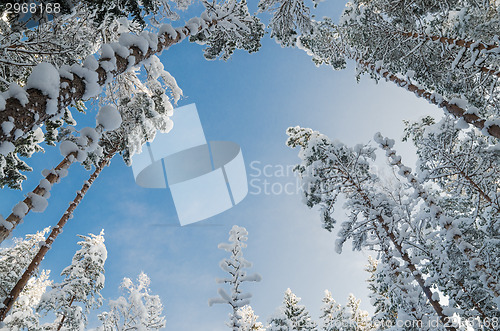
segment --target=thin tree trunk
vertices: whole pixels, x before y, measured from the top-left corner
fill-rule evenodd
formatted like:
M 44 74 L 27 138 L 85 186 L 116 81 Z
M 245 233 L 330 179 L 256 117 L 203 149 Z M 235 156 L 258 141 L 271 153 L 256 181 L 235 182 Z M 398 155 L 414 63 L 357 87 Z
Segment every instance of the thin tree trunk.
M 402 246 L 395 234 L 391 231 L 389 226 L 386 221 L 381 215 L 377 215 L 376 218 L 377 222 L 381 227 L 392 243 L 409 269 L 411 274 L 418 284 L 424 294 L 427 298 L 431 305 L 443 324 L 446 326 L 450 319 L 444 314 L 443 309 L 439 301 L 433 299 L 432 292 L 429 287 L 425 285 L 425 282 L 420 271 L 416 267 L 408 253 Z M 338 169 L 353 186 L 359 196 L 363 199 L 365 206 L 374 211 L 378 210 L 373 205 L 371 201 L 360 186 L 358 182 L 351 177 L 348 173 L 339 168 Z M 445 329 L 452 331 L 458 331 L 455 327 L 447 325 Z
M 442 224 L 447 231 L 453 231 L 452 240 L 465 257 L 471 267 L 472 267 L 477 271 L 481 273 L 485 280 L 486 286 L 496 298 L 500 296 L 498 289 L 498 282 L 496 281 L 496 277 L 487 271 L 487 267 L 482 263 L 475 262 L 479 259 L 471 248 L 472 246 L 463 237 L 461 233 L 455 233 L 451 223 Z M 387 155 L 392 165 L 397 166 L 401 171 L 405 171 L 404 176 L 407 180 L 419 194 L 428 206 L 437 208 L 435 218 L 438 219 L 444 214 L 443 210 L 435 202 L 425 191 L 423 187 L 411 173 L 407 173 L 407 168 L 401 163 L 401 158 L 397 156 L 395 151 L 386 144 L 381 143 L 380 145 L 387 153 Z
M 66 317 L 66 315 L 63 315 L 63 316 L 58 326 L 57 331 L 59 331 L 62 327 Z M 70 308 L 75 298 L 75 296 L 72 296 L 72 297 L 69 303 L 69 306 Z
M 15 228 L 21 221 L 31 210 L 33 207 L 31 198 L 28 196 L 22 201 L 27 205 L 28 209 L 26 213 L 21 217 L 12 213 L 5 220 L 11 224 L 10 229 L 4 226 L 0 226 L 0 243 L 4 241 L 13 231 Z M 76 152 L 73 152 L 67 156 L 54 168 L 52 172 L 48 174 L 45 178 L 51 185 L 57 182 L 60 178 L 59 171 L 68 169 L 73 162 Z M 34 194 L 41 196 L 43 196 L 46 192 L 45 188 L 44 188 L 39 185 L 31 192 Z
M 425 40 L 436 41 L 440 42 L 444 44 L 455 45 L 463 47 L 472 49 L 487 50 L 492 50 L 499 47 L 499 45 L 493 44 L 487 44 L 480 42 L 467 41 L 462 39 L 451 38 L 442 36 L 420 34 L 416 32 L 400 32 L 405 37 L 409 37 L 421 40 Z
M 401 35 L 405 37 L 414 38 L 419 40 L 430 41 L 437 41 L 441 43 L 451 45 L 455 45 L 466 48 L 470 49 L 471 51 L 476 49 L 489 51 L 498 48 L 499 46 L 495 44 L 487 44 L 479 42 L 466 41 L 462 39 L 457 39 L 445 37 L 435 36 L 431 36 L 414 32 L 401 32 Z M 500 78 L 500 70 L 491 69 L 483 66 L 478 66 L 480 70 L 484 73 L 496 76 Z
M 432 104 L 444 109 L 456 117 L 462 119 L 481 130 L 485 128 L 486 120 L 481 118 L 475 114 L 467 113 L 466 110 L 455 104 L 452 104 L 440 97 L 439 98 L 434 94 L 423 89 L 422 89 L 406 80 L 400 78 L 381 68 L 377 68 L 375 64 L 356 58 L 355 60 L 361 65 L 384 77 L 385 79 L 393 82 L 399 86 L 404 88 L 414 93 L 418 96 L 423 98 Z M 496 124 L 490 124 L 487 129 L 487 132 L 492 136 L 500 139 L 500 126 Z
M 5 109 L 0 112 L 0 123 L 8 121 L 10 116 L 14 119 L 12 132 L 18 129 L 26 133 L 31 131 L 36 127 L 38 127 L 47 120 L 54 116 L 46 113 L 46 108 L 49 97 L 37 89 L 31 88 L 26 90 L 28 101 L 24 106 L 16 97 L 10 97 L 6 99 Z M 156 49 L 150 48 L 144 53 L 136 46 L 130 46 L 129 49 L 130 54 L 126 59 L 115 53 L 116 63 L 116 69 L 108 72 L 104 69 L 109 66 L 109 58 L 101 58 L 98 60 L 99 66 L 94 72 L 97 76 L 97 82 L 99 86 L 104 86 L 109 79 L 117 76 L 128 70 L 131 66 L 130 61 L 132 61 L 132 65 L 138 65 L 155 54 L 159 53 L 182 40 L 191 33 L 187 26 L 175 30 L 176 34 L 175 39 L 166 32 L 158 36 L 158 43 Z M 74 72 L 72 72 L 73 80 L 66 77 L 60 77 L 60 84 L 59 95 L 57 101 L 59 110 L 69 106 L 74 102 L 82 99 L 87 87 L 85 79 Z M 7 141 L 12 142 L 16 141 L 13 134 L 8 135 L 0 129 L 0 142 Z M 211 21 L 202 21 L 209 27 L 218 23 L 216 19 Z M 87 71 L 88 69 L 80 67 L 83 71 Z M 200 24 L 198 31 L 203 28 Z
M 95 170 L 83 186 L 69 206 L 66 211 L 57 224 L 52 230 L 50 234 L 33 259 L 28 267 L 3 303 L 4 307 L 0 309 L 0 321 L 3 321 L 27 283 L 51 247 L 52 244 L 62 230 L 62 229 L 93 183 L 103 169 L 108 163 L 115 153 L 117 151 L 113 151 L 101 161 L 99 163 Z

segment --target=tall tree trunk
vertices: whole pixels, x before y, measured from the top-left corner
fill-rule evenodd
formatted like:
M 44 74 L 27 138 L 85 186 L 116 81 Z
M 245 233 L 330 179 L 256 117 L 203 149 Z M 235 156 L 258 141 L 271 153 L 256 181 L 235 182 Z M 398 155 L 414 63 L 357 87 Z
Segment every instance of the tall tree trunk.
M 420 40 L 438 41 L 444 44 L 455 45 L 462 47 L 473 49 L 486 50 L 492 50 L 499 47 L 499 45 L 493 44 L 487 44 L 480 42 L 467 41 L 462 39 L 456 38 L 452 38 L 441 36 L 430 35 L 421 34 L 417 32 L 400 32 L 405 37 L 409 37 L 414 38 Z
M 486 120 L 481 118 L 475 114 L 467 113 L 466 110 L 455 104 L 452 104 L 445 100 L 441 97 L 437 97 L 434 93 L 429 92 L 415 85 L 404 79 L 399 78 L 393 74 L 381 68 L 377 68 L 375 64 L 356 58 L 355 60 L 361 65 L 385 78 L 385 79 L 393 82 L 399 86 L 404 88 L 414 93 L 418 96 L 423 98 L 432 104 L 444 109 L 456 117 L 462 119 L 481 130 L 485 128 Z M 500 126 L 496 124 L 490 124 L 487 128 L 487 132 L 492 136 L 500 139 Z
M 430 35 L 420 34 L 416 32 L 400 32 L 402 36 L 412 38 L 419 40 L 428 41 L 436 41 L 445 44 L 451 45 L 455 45 L 466 48 L 470 49 L 471 51 L 476 49 L 480 51 L 484 50 L 489 51 L 500 47 L 495 44 L 487 44 L 479 42 L 466 41 L 462 39 L 458 39 L 450 38 L 442 36 L 436 36 Z M 493 69 L 481 66 L 478 66 L 480 70 L 484 73 L 496 76 L 500 78 L 500 69 Z
M 182 40 L 191 34 L 190 29 L 186 26 L 174 30 L 171 28 L 170 30 L 176 33 L 175 37 L 170 36 L 168 31 L 158 36 L 158 43 L 155 49 L 149 47 L 146 52 L 142 52 L 139 47 L 133 45 L 127 48 L 130 54 L 126 59 L 115 53 L 116 67 L 114 70 L 108 71 L 104 68 L 109 68 L 111 59 L 102 56 L 98 61 L 99 65 L 96 70 L 90 70 L 91 74 L 97 75 L 97 85 L 104 86 L 108 80 L 123 73 L 133 66 L 138 65 L 155 54 L 159 53 Z M 23 105 L 16 97 L 10 97 L 6 99 L 5 109 L 0 112 L 0 123 L 8 121 L 11 116 L 14 120 L 14 126 L 11 131 L 21 130 L 25 133 L 29 132 L 54 116 L 46 113 L 46 109 L 49 97 L 45 95 L 39 89 L 31 88 L 26 90 L 27 94 L 28 102 Z M 66 74 L 60 77 L 60 83 L 59 94 L 57 100 L 57 106 L 59 110 L 69 106 L 76 101 L 82 100 L 87 88 L 87 84 L 86 79 L 74 72 L 88 72 L 89 69 L 79 65 L 78 68 L 72 72 L 73 79 L 69 79 Z M 7 141 L 12 142 L 16 141 L 13 134 L 8 135 L 0 129 L 0 142 Z M 206 21 L 202 20 L 207 27 L 217 24 L 218 20 Z M 202 25 L 198 25 L 198 32 L 202 29 Z
M 463 253 L 471 268 L 482 274 L 481 278 L 490 292 L 496 297 L 500 296 L 498 283 L 495 276 L 490 273 L 485 265 L 479 258 L 473 250 L 473 246 L 468 243 L 463 237 L 462 232 L 457 232 L 451 222 L 440 224 L 446 231 L 450 231 L 451 237 L 455 245 Z M 380 145 L 387 153 L 390 164 L 396 166 L 403 172 L 404 176 L 422 198 L 428 206 L 436 208 L 436 212 L 435 219 L 439 219 L 445 213 L 442 209 L 431 197 L 425 190 L 423 186 L 419 184 L 417 179 L 408 171 L 409 168 L 403 165 L 401 161 L 401 157 L 395 153 L 397 152 L 382 142 Z
M 116 151 L 116 149 L 102 159 L 99 163 L 95 170 L 87 180 L 57 224 L 52 230 L 50 234 L 33 259 L 28 267 L 3 303 L 5 305 L 0 310 L 0 321 L 3 321 L 12 307 L 21 292 L 34 272 L 38 267 L 53 243 L 72 214 L 83 198 L 90 187 L 103 169 L 114 155 Z
M 15 228 L 21 221 L 31 210 L 33 206 L 32 200 L 29 195 L 22 201 L 29 208 L 22 217 L 13 213 L 10 214 L 5 220 L 12 225 L 5 227 L 7 226 L 0 226 L 0 243 L 4 241 L 13 231 Z M 62 170 L 67 170 L 74 161 L 76 155 L 75 151 L 64 158 L 44 179 L 48 181 L 51 185 L 57 182 L 60 178 L 59 172 Z M 44 196 L 46 189 L 40 184 L 31 192 L 36 195 Z

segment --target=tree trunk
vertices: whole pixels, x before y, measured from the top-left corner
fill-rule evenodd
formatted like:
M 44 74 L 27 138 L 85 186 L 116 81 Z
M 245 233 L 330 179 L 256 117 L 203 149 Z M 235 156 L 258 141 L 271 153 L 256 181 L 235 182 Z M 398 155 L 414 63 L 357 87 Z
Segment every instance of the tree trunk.
M 11 132 L 20 129 L 25 133 L 29 132 L 54 116 L 46 113 L 46 108 L 49 97 L 37 89 L 31 88 L 27 90 L 28 101 L 24 106 L 16 97 L 10 97 L 6 99 L 5 109 L 0 112 L 0 123 L 8 121 L 10 116 L 14 119 L 14 126 Z M 182 28 L 174 30 L 177 34 L 175 38 L 172 37 L 166 32 L 158 36 L 158 43 L 156 49 L 150 47 L 144 54 L 137 46 L 133 46 L 128 47 L 130 54 L 126 59 L 115 53 L 116 63 L 116 69 L 109 71 L 109 72 L 104 69 L 110 65 L 109 58 L 101 58 L 98 60 L 99 66 L 94 72 L 98 77 L 97 82 L 99 86 L 104 86 L 108 80 L 125 72 L 132 66 L 138 65 L 155 54 L 159 53 L 182 40 L 186 36 L 190 35 L 190 31 L 186 26 Z M 84 78 L 73 72 L 73 80 L 60 76 L 60 82 L 59 95 L 57 101 L 59 111 L 60 110 L 83 98 L 87 85 Z M 0 129 L 0 142 L 6 141 L 13 142 L 16 140 L 12 134 L 8 136 Z M 209 27 L 216 24 L 216 20 L 210 21 L 203 21 Z M 84 70 L 89 70 L 81 66 L 77 69 Z M 198 31 L 202 28 L 200 24 Z
M 63 316 L 58 326 L 57 331 L 59 331 L 62 327 L 66 317 L 66 315 L 63 315 Z M 69 306 L 70 308 L 75 298 L 75 296 L 72 296 L 72 297 L 69 303 Z
M 416 32 L 400 32 L 405 37 L 409 37 L 421 40 L 425 40 L 436 41 L 440 42 L 444 44 L 455 45 L 462 47 L 473 49 L 486 50 L 492 50 L 499 47 L 498 45 L 494 44 L 487 44 L 480 42 L 467 41 L 462 39 L 458 39 L 441 36 L 436 36 L 430 35 L 420 34 Z
M 425 285 L 425 282 L 420 271 L 416 267 L 408 253 L 402 246 L 395 234 L 391 230 L 385 219 L 380 214 L 376 216 L 377 222 L 389 238 L 391 242 L 399 253 L 401 257 L 406 264 L 411 274 L 419 286 L 443 324 L 446 325 L 449 321 L 447 316 L 443 313 L 443 309 L 439 301 L 433 299 L 432 292 L 429 287 Z M 351 183 L 359 196 L 363 199 L 365 206 L 374 211 L 377 211 L 368 196 L 363 191 L 358 182 L 354 179 L 346 172 L 339 168 L 338 169 L 345 177 L 347 181 Z M 447 325 L 445 329 L 452 331 L 458 331 L 455 327 Z
M 472 249 L 470 244 L 463 238 L 462 233 L 456 233 L 451 223 L 442 224 L 442 225 L 446 231 L 452 231 L 453 236 L 452 237 L 454 243 L 464 256 L 469 263 L 470 267 L 481 273 L 482 275 L 481 279 L 484 279 L 485 284 L 489 291 L 496 297 L 500 296 L 498 289 L 498 283 L 495 276 L 488 272 L 487 268 L 483 262 L 479 263 L 475 261 L 480 260 Z M 419 194 L 419 195 L 429 207 L 436 207 L 437 211 L 435 217 L 438 220 L 444 213 L 441 207 L 437 205 L 435 201 L 426 193 L 424 188 L 411 173 L 404 172 L 404 176 L 407 180 Z M 397 166 L 402 171 L 407 171 L 405 166 L 401 163 L 401 157 L 397 156 L 395 151 L 386 144 L 381 143 L 380 145 L 387 153 L 391 165 Z
M 484 50 L 489 51 L 497 48 L 500 46 L 493 44 L 486 44 L 479 42 L 466 41 L 462 39 L 457 39 L 445 37 L 433 36 L 429 36 L 424 34 L 420 34 L 416 32 L 400 32 L 402 36 L 427 41 L 436 41 L 445 44 L 451 45 L 455 45 L 473 50 L 477 49 L 481 51 Z M 479 69 L 484 73 L 496 76 L 500 78 L 500 70 L 496 69 L 496 70 L 481 66 Z
M 31 198 L 28 196 L 22 201 L 28 206 L 28 210 L 22 218 L 12 213 L 5 220 L 11 224 L 10 229 L 4 226 L 0 226 L 0 243 L 4 241 L 13 231 L 15 228 L 21 221 L 30 211 L 33 207 Z M 76 152 L 73 152 L 67 156 L 54 168 L 52 172 L 48 174 L 45 178 L 50 184 L 56 183 L 60 178 L 58 173 L 60 170 L 64 170 L 68 169 L 73 162 Z M 37 195 L 43 196 L 46 192 L 45 188 L 44 188 L 39 185 L 31 192 Z
M 422 89 L 406 80 L 400 78 L 381 68 L 377 68 L 375 64 L 356 58 L 355 60 L 361 65 L 380 75 L 386 79 L 393 82 L 399 86 L 413 92 L 418 96 L 423 98 L 432 104 L 444 109 L 456 117 L 461 118 L 481 130 L 485 128 L 486 120 L 481 118 L 475 114 L 467 113 L 466 110 L 455 104 L 452 104 L 442 98 L 439 98 L 434 94 Z M 492 136 L 500 139 L 500 126 L 496 124 L 490 124 L 487 128 L 487 132 Z
M 70 204 L 66 211 L 57 224 L 52 230 L 45 242 L 41 247 L 20 279 L 3 302 L 4 307 L 0 309 L 0 321 L 3 321 L 12 307 L 14 303 L 32 275 L 41 262 L 55 240 L 70 217 L 85 195 L 86 193 L 100 173 L 114 155 L 116 151 L 113 151 L 105 157 L 99 163 L 95 170 L 90 177 L 85 183 L 74 199 Z

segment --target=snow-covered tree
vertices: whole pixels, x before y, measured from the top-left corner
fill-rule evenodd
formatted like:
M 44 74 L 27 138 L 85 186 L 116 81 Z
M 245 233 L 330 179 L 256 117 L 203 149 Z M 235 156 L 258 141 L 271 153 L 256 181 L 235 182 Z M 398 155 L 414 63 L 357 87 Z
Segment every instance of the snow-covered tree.
M 73 330 L 83 330 L 86 324 L 86 315 L 90 309 L 101 307 L 103 299 L 100 293 L 104 286 L 104 266 L 107 256 L 107 252 L 104 243 L 104 234 L 102 230 L 99 235 L 90 234 L 89 236 L 78 235 L 83 240 L 77 243 L 82 247 L 74 254 L 71 265 L 67 267 L 62 271 L 61 275 L 66 277 L 62 282 L 53 285 L 51 290 L 42 295 L 38 308 L 38 310 L 46 313 L 50 311 L 54 312 L 57 316 L 54 322 L 44 326 L 45 329 L 58 330 L 62 328 Z
M 426 220 L 407 218 L 409 210 L 416 208 L 414 199 L 404 198 L 412 195 L 400 188 L 384 188 L 378 177 L 370 171 L 370 163 L 375 157 L 375 148 L 359 145 L 351 148 L 338 141 L 332 141 L 327 137 L 313 130 L 296 127 L 287 129 L 289 137 L 287 144 L 291 147 L 301 146 L 299 156 L 303 162 L 295 168 L 301 179 L 305 202 L 310 207 L 319 205 L 324 228 L 331 232 L 337 222 L 332 216 L 337 198 L 342 194 L 346 200 L 344 207 L 350 213 L 347 220 L 342 223 L 338 233 L 337 252 L 341 252 L 344 244 L 348 239 L 352 239 L 353 249 L 358 250 L 365 247 L 377 250 L 396 275 L 398 283 L 406 284 L 403 301 L 418 307 L 416 319 L 437 315 L 443 323 L 447 321 L 442 305 L 432 293 L 429 281 L 425 281 L 422 272 L 428 269 L 428 264 L 420 265 L 423 252 L 415 249 L 415 245 L 425 247 L 427 241 L 421 239 L 422 235 L 421 231 L 426 231 Z M 415 227 L 420 231 L 416 233 L 407 230 Z
M 401 298 L 405 297 L 399 293 L 404 290 L 401 284 L 394 284 L 392 280 L 395 278 L 390 275 L 390 269 L 386 270 L 384 269 L 385 265 L 370 257 L 369 258 L 365 271 L 370 272 L 370 277 L 368 280 L 369 297 L 375 309 L 375 313 L 372 318 L 373 324 L 378 326 L 378 329 L 383 330 L 395 325 L 398 317 L 398 310 L 402 307 Z M 385 274 L 388 270 L 389 274 Z
M 255 314 L 251 306 L 250 305 L 246 305 L 239 308 L 236 313 L 238 317 L 239 326 L 238 329 L 240 331 L 264 331 L 265 329 L 262 323 L 257 321 L 259 316 Z
M 269 320 L 269 324 L 267 328 L 268 331 L 296 331 L 317 330 L 317 325 L 311 318 L 309 313 L 304 305 L 300 305 L 301 298 L 298 297 L 288 288 L 285 292 L 282 306 L 278 308 L 278 310 Z
M 330 331 L 366 331 L 375 330 L 371 324 L 369 317 L 368 312 L 364 311 L 359 308 L 360 300 L 358 300 L 351 294 L 349 295 L 345 306 L 340 305 L 334 300 L 330 291 L 325 290 L 325 295 L 323 299 L 323 306 L 321 309 L 322 313 L 320 317 L 321 322 L 321 330 Z
M 0 283 L 1 299 L 2 301 L 8 296 L 10 291 L 14 286 L 39 249 L 39 243 L 44 241 L 49 228 L 45 228 L 45 229 L 34 234 L 28 234 L 23 238 L 13 238 L 13 246 L 0 249 Z
M 158 295 L 151 295 L 149 289 L 150 283 L 150 279 L 145 273 L 141 273 L 137 279 L 138 283 L 136 286 L 128 277 L 123 279 L 121 286 L 128 295 L 127 297 L 121 297 L 116 300 L 109 301 L 110 310 L 99 315 L 102 325 L 96 330 L 107 331 L 144 330 L 159 330 L 165 327 L 166 323 L 163 313 L 163 306 Z
M 231 254 L 229 258 L 225 258 L 220 262 L 220 266 L 223 271 L 229 273 L 229 277 L 225 278 L 217 278 L 216 282 L 222 284 L 228 284 L 230 288 L 230 294 L 223 288 L 219 288 L 218 292 L 220 296 L 209 300 L 209 305 L 218 304 L 227 304 L 231 306 L 232 311 L 229 315 L 231 321 L 226 324 L 235 331 L 239 330 L 240 325 L 239 318 L 238 309 L 250 303 L 251 293 L 243 293 L 241 288 L 242 282 L 257 282 L 261 280 L 261 276 L 257 273 L 248 275 L 245 269 L 251 268 L 252 264 L 243 257 L 243 248 L 247 247 L 246 242 L 248 233 L 245 228 L 234 225 L 229 233 L 229 243 L 220 243 L 217 247 Z
M 252 52 L 260 49 L 260 40 L 263 35 L 263 25 L 249 13 L 245 0 L 232 0 L 220 2 L 203 2 L 205 9 L 200 18 L 193 18 L 187 22 L 186 26 L 175 29 L 169 24 L 153 26 L 148 31 L 141 29 L 122 31 L 119 24 L 123 19 L 112 19 L 113 26 L 106 25 L 108 32 L 97 29 L 88 24 L 88 29 L 95 29 L 89 34 L 98 36 L 98 42 L 90 42 L 96 49 L 78 52 L 78 57 L 68 56 L 73 62 L 52 63 L 48 61 L 39 64 L 29 63 L 33 68 L 30 75 L 22 78 L 26 83 L 21 87 L 16 83 L 10 84 L 0 98 L 0 122 L 2 126 L 0 133 L 1 175 L 7 171 L 25 171 L 27 166 L 12 156 L 18 153 L 22 139 L 32 139 L 25 144 L 30 152 L 24 156 L 30 156 L 38 141 L 32 132 L 43 123 L 48 130 L 44 137 L 54 137 L 53 129 L 63 125 L 59 120 L 66 118 L 73 123 L 66 107 L 73 105 L 81 105 L 81 101 L 97 97 L 101 92 L 103 87 L 125 72 L 143 64 L 154 55 L 191 35 L 191 40 L 207 46 L 205 56 L 210 59 L 221 57 L 226 60 L 237 48 Z M 94 15 L 96 11 L 92 11 L 82 3 L 82 15 L 62 16 L 59 25 L 55 19 L 49 29 L 66 29 L 66 24 L 77 29 L 79 22 L 67 22 L 63 19 L 84 17 L 90 12 Z M 68 36 L 87 35 L 79 30 L 74 33 L 68 32 Z M 99 60 L 95 60 L 93 53 L 101 48 Z M 163 9 L 167 2 L 158 0 L 147 3 L 159 3 Z M 23 178 L 20 174 L 14 184 L 18 187 Z M 188 1 L 176 1 L 184 8 Z M 118 10 L 120 1 L 113 2 Z M 21 118 L 15 114 L 29 114 Z M 174 12 L 166 11 L 175 17 Z M 155 21 L 147 19 L 148 24 Z M 126 28 L 134 25 L 127 23 Z M 87 41 L 81 45 L 89 45 Z
M 432 313 L 431 308 L 444 324 L 452 314 L 456 313 L 467 318 L 479 316 L 497 316 L 498 284 L 498 275 L 495 271 L 496 262 L 486 257 L 496 254 L 496 248 L 475 242 L 473 232 L 470 237 L 467 229 L 475 222 L 457 215 L 456 210 L 450 213 L 440 206 L 441 199 L 439 193 L 423 186 L 392 148 L 394 141 L 376 135 L 375 139 L 386 152 L 390 165 L 397 168 L 394 183 L 384 183 L 371 169 L 375 148 L 361 145 L 351 148 L 311 130 L 297 127 L 288 129 L 288 146 L 301 146 L 300 157 L 303 161 L 296 169 L 301 177 L 305 200 L 310 207 L 320 205 L 324 227 L 331 232 L 336 222 L 332 215 L 337 197 L 341 194 L 346 198 L 345 208 L 350 212 L 349 219 L 341 224 L 337 242 L 339 253 L 346 240 L 353 239 L 353 249 L 367 248 L 376 250 L 380 256 L 380 271 L 372 284 L 376 285 L 378 294 L 389 293 L 388 302 L 391 314 L 397 310 L 397 319 L 412 320 L 425 326 Z M 449 297 L 449 307 L 443 307 L 438 290 Z M 456 329 L 451 325 L 447 329 Z
M 342 317 L 342 306 L 335 301 L 330 291 L 325 290 L 325 294 L 322 300 L 323 304 L 321 308 L 321 313 L 320 317 L 321 325 L 321 330 L 328 331 L 336 331 L 341 330 L 344 325 Z
M 49 228 L 43 230 L 34 234 L 29 234 L 23 239 L 14 238 L 13 246 L 0 249 L 0 278 L 1 300 L 4 301 L 36 254 L 39 248 L 39 243 L 44 241 Z M 35 309 L 41 296 L 45 290 L 45 287 L 52 283 L 48 279 L 50 271 L 43 270 L 39 273 L 34 273 L 29 279 L 27 285 L 21 293 L 18 301 L 14 305 L 11 312 L 4 321 L 7 328 L 16 330 L 25 327 L 36 325 L 38 318 Z
M 304 0 L 281 0 L 273 1 L 261 0 L 261 8 L 270 11 L 273 16 L 271 27 L 273 35 L 282 46 L 284 40 L 292 41 L 286 45 L 295 45 L 310 54 L 317 65 L 328 64 L 337 70 L 345 68 L 346 60 L 354 60 L 357 64 L 358 74 L 367 73 L 374 79 L 382 78 L 391 81 L 442 108 L 448 112 L 483 130 L 484 134 L 500 139 L 500 125 L 497 120 L 500 113 L 499 104 L 499 87 L 497 83 L 500 73 L 499 39 L 497 35 L 500 25 L 498 1 L 389 1 L 355 0 L 349 2 L 337 24 L 327 17 L 320 21 L 312 20 Z M 301 22 L 313 27 L 303 32 L 305 24 Z
M 4 319 L 4 328 L 0 328 L 2 330 L 16 331 L 19 330 L 39 330 L 40 327 L 39 322 L 40 317 L 36 310 L 42 296 L 45 292 L 47 287 L 52 285 L 52 281 L 48 279 L 50 272 L 44 270 L 37 276 L 31 278 L 14 305 L 9 315 Z

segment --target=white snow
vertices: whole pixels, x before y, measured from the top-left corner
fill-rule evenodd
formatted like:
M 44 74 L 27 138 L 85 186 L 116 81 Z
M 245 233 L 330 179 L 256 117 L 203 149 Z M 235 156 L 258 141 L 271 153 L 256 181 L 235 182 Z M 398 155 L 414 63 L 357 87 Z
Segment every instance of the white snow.
M 7 229 L 7 230 L 11 230 L 13 228 L 13 224 L 5 220 L 1 214 L 0 215 L 0 225 Z
M 14 123 L 10 122 L 11 121 L 7 121 L 2 123 L 1 127 L 3 131 L 6 136 L 10 136 L 10 134 L 11 130 L 15 127 Z
M 119 111 L 115 107 L 110 105 L 106 105 L 100 109 L 96 119 L 98 125 L 102 125 L 105 130 L 114 130 L 119 128 L 121 124 L 122 120 Z
M 77 75 L 82 78 L 85 82 L 85 92 L 82 98 L 84 100 L 86 100 L 96 96 L 101 92 L 101 87 L 98 83 L 98 73 L 94 70 L 90 70 L 81 66 L 77 64 L 75 64 L 70 67 L 71 72 Z
M 62 65 L 59 70 L 59 74 L 61 78 L 65 78 L 71 80 L 75 79 L 74 78 L 74 76 L 71 72 L 71 67 L 68 65 Z
M 31 74 L 28 78 L 26 89 L 33 88 L 40 90 L 45 95 L 52 99 L 56 99 L 58 97 L 59 93 L 60 78 L 58 70 L 52 65 L 44 62 L 37 65 L 33 70 Z
M 449 104 L 453 104 L 458 106 L 459 107 L 463 109 L 466 109 L 468 105 L 468 103 L 466 99 L 460 98 L 452 98 L 449 102 Z
M 15 98 L 18 99 L 22 106 L 25 106 L 28 102 L 28 95 L 26 91 L 16 83 L 11 83 L 8 90 L 7 91 L 3 93 L 3 98 L 7 99 L 11 98 Z
M 20 202 L 14 206 L 12 210 L 12 213 L 18 217 L 22 219 L 27 213 L 29 209 L 27 205 L 23 202 Z
M 175 39 L 177 37 L 177 33 L 175 29 L 169 24 L 164 24 L 160 27 L 159 32 L 159 34 L 162 35 L 166 33 L 171 39 Z
M 88 127 L 84 127 L 86 128 L 82 128 L 79 132 L 81 136 L 78 140 L 78 144 L 82 147 L 86 147 L 86 150 L 90 152 L 96 149 L 98 145 L 99 137 L 100 139 L 99 135 L 94 128 Z
M 0 154 L 4 156 L 8 156 L 7 155 L 15 150 L 15 147 L 13 143 L 6 141 L 0 143 Z
M 0 111 L 3 111 L 5 109 L 6 101 L 2 94 L 0 94 Z
M 149 46 L 149 44 L 148 39 L 142 38 L 139 36 L 131 34 L 123 34 L 119 37 L 119 41 L 120 45 L 127 47 L 129 49 L 130 47 L 135 46 L 139 48 L 143 54 L 146 54 L 148 50 Z
M 47 206 L 48 206 L 48 202 L 46 198 L 39 195 L 32 193 L 34 192 L 29 192 L 27 196 L 31 199 L 32 205 L 32 211 L 35 212 L 40 212 L 40 213 L 44 212 Z
M 45 178 L 40 181 L 38 186 L 43 189 L 46 191 L 44 192 L 49 192 L 51 190 L 52 186 L 52 184 Z
M 62 142 L 59 147 L 60 149 L 61 155 L 65 157 L 74 152 L 76 152 L 79 150 L 77 145 L 74 142 L 66 140 Z
M 110 45 L 115 54 L 123 58 L 127 58 L 130 54 L 130 50 L 126 47 L 122 45 L 119 43 L 112 43 Z

